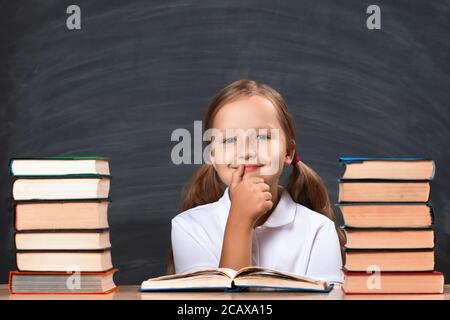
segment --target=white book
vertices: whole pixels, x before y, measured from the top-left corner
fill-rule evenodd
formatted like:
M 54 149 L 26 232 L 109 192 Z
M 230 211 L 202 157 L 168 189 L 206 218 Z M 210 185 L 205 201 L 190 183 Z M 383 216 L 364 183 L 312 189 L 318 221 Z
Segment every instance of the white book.
M 81 174 L 94 174 L 109 175 L 110 173 L 108 160 L 106 158 L 98 157 L 50 157 L 46 158 L 29 158 L 19 159 L 21 158 L 11 159 L 10 166 L 11 174 L 15 176 L 41 176 Z
M 171 291 L 194 290 L 221 290 L 230 291 L 249 290 L 300 291 L 323 292 L 330 292 L 334 285 L 324 279 L 306 277 L 302 275 L 279 271 L 271 269 L 254 266 L 250 266 L 237 270 L 222 268 L 200 269 L 194 271 L 152 278 L 142 282 L 141 287 L 141 291 Z
M 83 176 L 85 177 L 63 178 L 20 178 L 14 181 L 12 190 L 13 198 L 16 200 L 52 200 L 85 199 L 105 199 L 109 197 L 110 179 L 111 178 L 103 176 L 91 176 L 93 177 Z

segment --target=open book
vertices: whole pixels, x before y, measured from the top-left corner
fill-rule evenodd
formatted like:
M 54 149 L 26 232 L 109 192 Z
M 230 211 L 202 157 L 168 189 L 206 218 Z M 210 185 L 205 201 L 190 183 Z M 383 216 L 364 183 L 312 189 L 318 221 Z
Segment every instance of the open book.
M 283 272 L 265 268 L 250 266 L 241 269 L 237 271 L 232 269 L 225 268 L 199 269 L 195 271 L 163 276 L 149 279 L 145 281 L 141 284 L 141 291 L 161 291 L 218 290 L 233 291 L 250 290 L 254 289 L 259 290 L 277 290 L 328 292 L 332 290 L 334 284 L 329 284 L 326 280 L 310 278 L 292 273 Z

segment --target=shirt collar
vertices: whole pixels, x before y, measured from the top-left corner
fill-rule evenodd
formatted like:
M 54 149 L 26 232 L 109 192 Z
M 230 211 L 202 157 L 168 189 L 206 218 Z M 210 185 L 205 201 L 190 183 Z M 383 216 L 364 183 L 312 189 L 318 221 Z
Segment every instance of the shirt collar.
M 282 193 L 278 204 L 274 210 L 269 217 L 261 227 L 265 227 L 274 228 L 283 226 L 289 224 L 293 222 L 295 217 L 297 207 L 295 203 L 289 193 L 285 188 L 282 188 Z M 229 187 L 226 187 L 225 191 L 219 201 L 222 205 L 224 210 L 223 219 L 225 225 L 227 220 L 229 211 L 231 205 L 231 201 L 229 195 Z

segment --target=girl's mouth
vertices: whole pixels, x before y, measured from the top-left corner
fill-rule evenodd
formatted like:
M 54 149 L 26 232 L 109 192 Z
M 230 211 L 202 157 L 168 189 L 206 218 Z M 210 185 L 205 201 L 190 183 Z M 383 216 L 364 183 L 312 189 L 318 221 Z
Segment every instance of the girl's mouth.
M 244 166 L 245 171 L 253 171 L 264 166 L 264 164 L 243 164 Z M 233 164 L 229 166 L 231 167 L 229 168 L 234 169 L 238 169 L 240 164 L 239 165 Z
M 246 171 L 254 171 L 263 166 L 264 165 L 250 164 L 246 164 L 245 166 L 244 164 L 245 170 Z

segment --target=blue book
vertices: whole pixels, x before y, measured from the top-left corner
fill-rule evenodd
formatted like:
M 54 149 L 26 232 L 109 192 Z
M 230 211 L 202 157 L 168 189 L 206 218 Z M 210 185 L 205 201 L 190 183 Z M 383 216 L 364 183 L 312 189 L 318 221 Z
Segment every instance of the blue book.
M 166 291 L 223 291 L 227 292 L 248 291 L 292 291 L 315 292 L 330 292 L 333 288 L 334 284 L 324 279 L 311 278 L 296 274 L 283 272 L 267 268 L 251 266 L 237 270 L 222 268 L 200 269 L 188 272 L 152 278 L 142 282 L 140 289 L 143 292 Z
M 362 158 L 344 157 L 339 159 L 339 164 L 346 168 L 341 180 L 420 180 L 431 180 L 434 178 L 435 170 L 435 164 L 433 160 L 426 158 Z

